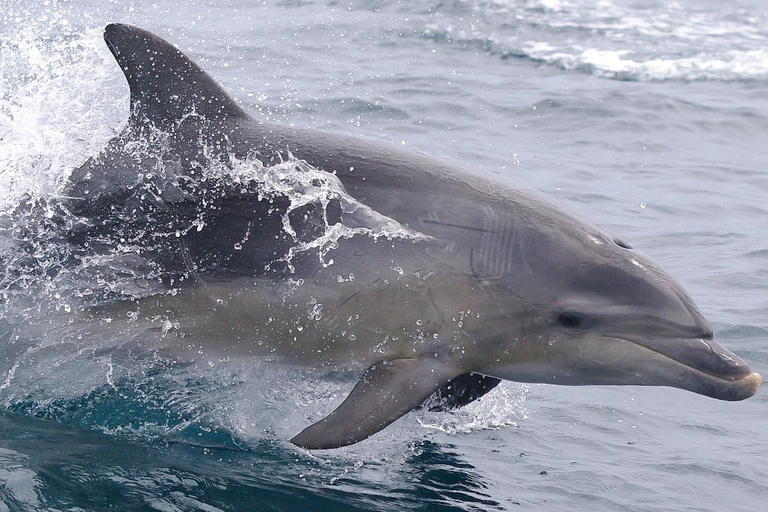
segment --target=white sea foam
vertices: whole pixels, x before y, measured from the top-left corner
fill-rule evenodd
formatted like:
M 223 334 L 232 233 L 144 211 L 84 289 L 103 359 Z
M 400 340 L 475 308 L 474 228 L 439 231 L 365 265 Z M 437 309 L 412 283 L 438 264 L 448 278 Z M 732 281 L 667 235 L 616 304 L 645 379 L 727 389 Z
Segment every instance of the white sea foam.
M 767 80 L 768 73 L 768 18 L 764 12 L 751 12 L 733 7 L 705 10 L 675 3 L 636 6 L 605 0 L 594 2 L 542 1 L 514 2 L 506 0 L 484 0 L 466 3 L 473 15 L 458 19 L 454 17 L 427 25 L 425 36 L 462 44 L 479 45 L 486 50 L 507 57 L 524 58 L 569 70 L 582 70 L 600 77 L 646 81 L 675 80 Z
M 451 435 L 481 430 L 496 429 L 506 426 L 517 426 L 528 417 L 526 401 L 530 386 L 526 385 L 507 382 L 503 382 L 479 400 L 457 410 L 447 413 L 426 413 L 417 419 L 419 424 L 425 428 L 444 432 Z
M 127 118 L 127 87 L 115 86 L 123 81 L 122 76 L 103 42 L 100 30 L 90 30 L 80 33 L 72 33 L 63 20 L 48 26 L 29 24 L 17 31 L 0 35 L 0 157 L 0 212 L 16 206 L 22 197 L 56 194 L 61 188 L 69 172 L 99 150 Z
M 570 54 L 544 48 L 535 44 L 522 49 L 530 58 L 558 66 L 564 69 L 578 69 L 587 71 L 599 77 L 653 81 L 674 79 L 693 80 L 706 80 L 710 79 L 725 80 L 761 80 L 768 79 L 768 50 L 739 51 L 735 50 L 723 52 L 717 55 L 702 54 L 690 57 L 664 59 L 660 58 L 644 60 L 640 59 L 628 50 L 601 50 L 593 48 Z

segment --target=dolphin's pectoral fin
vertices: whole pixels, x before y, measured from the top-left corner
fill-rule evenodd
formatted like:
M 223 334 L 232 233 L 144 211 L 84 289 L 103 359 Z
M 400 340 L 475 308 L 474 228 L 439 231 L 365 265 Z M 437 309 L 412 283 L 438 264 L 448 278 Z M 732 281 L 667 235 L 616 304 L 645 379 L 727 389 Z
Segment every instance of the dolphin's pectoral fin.
M 502 381 L 499 379 L 483 375 L 476 373 L 470 372 L 459 375 L 433 393 L 421 406 L 432 412 L 445 411 L 462 407 L 482 397 L 498 385 Z
M 365 439 L 381 430 L 408 412 L 417 407 L 429 396 L 456 376 L 456 370 L 438 360 L 410 359 L 398 359 L 374 364 L 367 370 L 341 405 L 328 416 L 305 429 L 290 441 L 296 445 L 310 449 L 325 449 L 336 448 L 353 444 Z

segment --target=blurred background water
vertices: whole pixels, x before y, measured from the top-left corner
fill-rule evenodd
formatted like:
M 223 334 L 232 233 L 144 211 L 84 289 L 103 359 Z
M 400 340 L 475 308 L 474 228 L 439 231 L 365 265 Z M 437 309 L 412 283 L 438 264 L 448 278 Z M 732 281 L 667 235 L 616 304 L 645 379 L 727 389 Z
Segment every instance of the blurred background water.
M 763 0 L 720 2 L 472 0 L 401 2 L 291 0 L 259 3 L 231 0 L 169 2 L 4 0 L 0 14 L 0 311 L 0 510 L 453 510 L 758 510 L 768 501 L 768 399 L 763 391 L 744 403 L 724 403 L 674 389 L 614 387 L 572 388 L 504 383 L 486 399 L 456 413 L 414 412 L 365 443 L 333 452 L 307 453 L 284 441 L 344 397 L 354 381 L 332 381 L 252 360 L 168 369 L 116 350 L 101 354 L 65 329 L 59 342 L 41 341 L 35 334 L 52 316 L 65 317 L 85 292 L 77 281 L 25 274 L 17 243 L 25 237 L 38 243 L 32 257 L 54 265 L 59 251 L 42 224 L 21 227 L 11 213 L 30 199 L 56 198 L 70 173 L 122 128 L 128 113 L 128 88 L 101 35 L 105 24 L 118 21 L 142 26 L 173 42 L 208 70 L 248 110 L 274 122 L 345 132 L 395 142 L 452 159 L 548 193 L 652 256 L 687 288 L 713 326 L 717 339 L 768 375 L 768 108 L 768 4 Z M 30 293 L 13 293 L 22 283 Z

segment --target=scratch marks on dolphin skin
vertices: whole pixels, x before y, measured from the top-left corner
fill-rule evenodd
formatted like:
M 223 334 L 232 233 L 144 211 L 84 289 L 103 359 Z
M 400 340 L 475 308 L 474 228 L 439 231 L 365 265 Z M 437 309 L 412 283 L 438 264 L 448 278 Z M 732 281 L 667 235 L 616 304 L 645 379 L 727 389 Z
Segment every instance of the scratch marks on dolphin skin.
M 333 313 L 335 312 L 340 308 L 359 294 L 365 290 L 365 288 L 358 290 L 345 299 L 336 306 L 331 312 Z
M 428 219 L 422 219 L 422 222 L 426 223 L 458 228 L 476 231 L 487 233 L 486 229 L 463 225 L 457 224 Z
M 520 223 L 521 215 L 513 215 L 506 211 L 498 213 L 488 205 L 484 209 L 483 229 L 484 233 L 481 238 L 480 248 L 478 253 L 481 272 L 486 279 L 500 278 L 514 271 L 520 272 L 520 264 L 527 273 L 533 273 L 527 258 L 524 231 Z

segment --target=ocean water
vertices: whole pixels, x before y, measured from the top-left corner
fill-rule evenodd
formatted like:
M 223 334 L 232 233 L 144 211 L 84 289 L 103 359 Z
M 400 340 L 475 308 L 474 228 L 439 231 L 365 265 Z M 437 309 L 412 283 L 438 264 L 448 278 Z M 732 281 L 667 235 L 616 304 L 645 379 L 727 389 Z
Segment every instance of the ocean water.
M 623 238 L 656 260 L 685 286 L 712 324 L 717 338 L 766 376 L 768 369 L 768 6 L 765 1 L 708 2 L 538 1 L 312 2 L 189 1 L 184 3 L 3 0 L 0 16 L 0 511 L 53 510 L 278 510 L 760 510 L 768 499 L 768 396 L 764 390 L 745 402 L 725 403 L 671 388 L 565 387 L 504 383 L 482 400 L 454 413 L 414 412 L 365 442 L 336 451 L 306 452 L 285 441 L 339 402 L 353 385 L 352 375 L 329 380 L 300 369 L 244 359 L 169 367 L 122 347 L 120 340 L 82 340 L 75 325 L 49 326 L 101 293 L 142 293 L 141 283 L 105 271 L 118 263 L 101 261 L 66 273 L 58 270 L 68 255 L 55 236 L 56 203 L 69 174 L 123 127 L 128 115 L 128 88 L 101 35 L 110 21 L 137 24 L 171 40 L 206 69 L 248 110 L 274 122 L 343 132 L 394 142 L 451 159 L 542 191 Z M 32 202 L 42 209 L 33 218 L 22 213 Z

